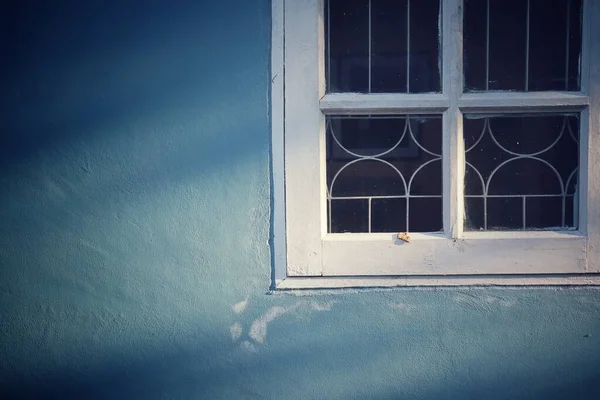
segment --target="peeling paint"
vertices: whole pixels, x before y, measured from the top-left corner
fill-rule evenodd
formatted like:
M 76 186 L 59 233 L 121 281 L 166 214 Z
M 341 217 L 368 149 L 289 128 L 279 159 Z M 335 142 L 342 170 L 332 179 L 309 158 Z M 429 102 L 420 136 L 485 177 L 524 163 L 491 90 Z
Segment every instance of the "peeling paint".
M 333 302 L 326 303 L 322 304 L 320 304 L 316 302 L 311 302 L 311 309 L 317 311 L 330 311 L 333 304 Z
M 257 353 L 257 349 L 255 345 L 252 342 L 248 341 L 243 341 L 240 345 L 240 346 L 242 349 L 243 350 L 250 353 Z
M 232 310 L 237 314 L 239 314 L 245 310 L 248 304 L 248 300 L 247 298 L 244 300 L 239 302 L 232 306 Z
M 275 306 L 271 308 L 257 319 L 253 321 L 250 328 L 249 335 L 252 339 L 258 343 L 262 343 L 266 340 L 268 325 L 274 320 L 282 315 L 298 311 L 330 311 L 334 302 L 324 303 L 302 301 L 288 307 Z
M 268 324 L 278 317 L 290 311 L 296 307 L 287 308 L 276 306 L 270 308 L 267 312 L 253 322 L 250 328 L 249 335 L 254 340 L 259 343 L 263 343 L 266 338 Z
M 241 336 L 243 331 L 242 325 L 238 322 L 235 322 L 230 328 L 231 337 L 233 341 L 237 341 Z

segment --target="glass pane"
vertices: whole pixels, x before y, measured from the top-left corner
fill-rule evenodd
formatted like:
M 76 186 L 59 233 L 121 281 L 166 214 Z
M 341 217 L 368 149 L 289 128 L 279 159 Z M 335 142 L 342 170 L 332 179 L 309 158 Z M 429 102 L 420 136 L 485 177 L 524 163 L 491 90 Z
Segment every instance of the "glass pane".
M 529 90 L 535 91 L 552 90 L 579 90 L 579 60 L 581 48 L 581 1 L 569 0 L 530 0 L 530 21 Z
M 464 132 L 467 164 L 465 178 L 466 216 L 466 228 L 470 230 L 501 229 L 563 229 L 576 227 L 576 200 L 579 145 L 578 141 L 579 121 L 578 115 L 556 114 L 541 114 L 535 115 L 513 114 L 511 115 L 485 116 L 467 115 L 464 124 Z
M 368 200 L 332 200 L 330 204 L 330 224 L 329 222 L 330 232 L 340 233 L 351 232 L 364 232 L 368 230 Z
M 406 232 L 406 198 L 390 198 L 378 199 L 376 198 L 371 200 L 371 232 Z
M 440 24 L 439 19 L 439 0 L 413 0 L 408 2 L 410 3 L 410 56 L 409 79 L 409 93 L 436 92 L 441 91 L 440 86 L 440 81 L 441 75 L 439 69 L 441 62 L 438 58 L 441 50 L 439 45 L 440 41 L 438 32 Z
M 581 36 L 582 4 L 581 0 L 465 0 L 464 29 L 464 59 L 465 91 L 486 90 L 516 90 L 520 91 L 579 90 L 579 62 L 581 50 Z
M 327 24 L 325 33 L 326 37 L 328 54 L 327 61 L 327 80 L 329 92 L 369 92 L 369 5 L 367 0 L 355 0 L 349 1 L 337 0 L 330 0 L 326 5 L 326 16 Z
M 408 47 L 407 38 L 407 2 L 394 0 L 376 0 L 371 3 L 371 65 L 372 92 L 407 92 L 407 51 Z
M 329 213 L 334 223 L 330 224 L 330 232 L 396 232 L 405 231 L 407 226 L 414 232 L 438 231 L 442 229 L 441 199 L 442 195 L 442 165 L 441 161 L 442 129 L 441 116 L 328 116 L 327 121 L 327 176 Z M 348 212 L 351 202 L 359 202 L 360 212 L 355 208 Z M 342 207 L 346 211 L 339 211 L 337 207 Z
M 410 208 L 409 219 L 410 225 L 409 227 L 411 232 L 438 232 L 443 230 L 443 222 L 441 217 L 442 213 L 442 197 L 428 197 L 426 198 L 410 198 Z
M 407 93 L 440 92 L 439 49 L 439 0 L 328 0 L 325 5 L 326 75 L 328 92 L 346 92 L 379 93 L 386 92 Z

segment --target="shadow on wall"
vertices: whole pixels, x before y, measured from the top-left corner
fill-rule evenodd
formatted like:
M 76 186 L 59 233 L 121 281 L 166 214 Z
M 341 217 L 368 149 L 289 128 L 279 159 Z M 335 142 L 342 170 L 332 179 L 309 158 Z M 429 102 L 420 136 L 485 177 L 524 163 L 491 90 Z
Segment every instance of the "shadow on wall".
M 9 391 L 15 397 L 80 398 L 83 392 L 99 398 L 115 398 L 119 386 L 129 393 L 145 392 L 148 378 L 159 382 L 149 388 L 166 391 L 168 384 L 161 376 L 183 383 L 167 373 L 171 367 L 185 368 L 186 358 L 177 349 L 165 350 L 166 355 L 142 361 L 147 331 L 163 331 L 198 320 L 214 318 L 241 286 L 253 288 L 260 277 L 264 289 L 268 284 L 268 49 L 267 0 L 228 2 L 175 0 L 75 1 L 8 0 L 0 5 L 0 88 L 0 317 L 0 392 Z M 231 266 L 247 270 L 247 281 L 227 282 Z M 217 357 L 213 351 L 186 347 L 185 353 L 200 357 Z M 202 336 L 197 345 L 212 349 L 218 342 Z M 244 230 L 250 239 L 233 241 L 230 232 Z M 106 355 L 130 344 L 131 354 Z M 211 377 L 199 360 L 197 370 Z
M 38 153 L 46 148 L 59 148 L 74 140 L 92 140 L 91 135 L 108 135 L 117 126 L 126 126 L 142 119 L 161 117 L 181 118 L 185 112 L 208 118 L 216 108 L 228 109 L 227 119 L 266 117 L 267 65 L 240 65 L 240 60 L 256 60 L 257 39 L 247 34 L 257 29 L 252 20 L 209 1 L 145 2 L 142 8 L 138 1 L 112 2 L 62 2 L 61 6 L 41 1 L 9 1 L 2 4 L 1 21 L 3 59 L 0 66 L 3 95 L 1 100 L 0 119 L 3 128 L 0 140 L 0 162 L 4 164 Z M 244 115 L 234 111 L 240 104 L 244 104 Z
M 364 393 L 364 389 L 348 385 L 342 397 L 334 382 L 339 378 L 343 381 L 344 370 L 340 369 L 333 374 L 327 374 L 332 382 L 314 381 L 314 392 L 298 392 L 288 386 L 294 382 L 294 369 L 309 367 L 312 361 L 301 357 L 291 360 L 283 355 L 276 357 L 257 357 L 251 361 L 246 360 L 237 365 L 206 370 L 196 365 L 199 359 L 218 355 L 199 351 L 193 354 L 166 357 L 128 366 L 113 365 L 84 374 L 77 371 L 64 371 L 42 381 L 16 383 L 0 391 L 4 399 L 42 400 L 111 399 L 263 399 L 271 398 L 288 399 L 333 398 L 381 400 L 410 399 L 434 400 L 441 399 L 531 399 L 560 400 L 565 399 L 596 400 L 596 390 L 600 385 L 600 377 L 585 379 L 570 384 L 562 382 L 554 384 L 549 380 L 546 390 L 529 390 L 524 383 L 529 377 L 523 376 L 523 381 L 498 381 L 458 382 L 441 378 L 434 381 L 422 382 L 423 386 L 418 390 L 402 388 L 390 382 L 389 386 L 375 389 L 369 394 Z M 507 397 L 507 388 L 516 384 L 521 390 L 510 389 L 511 396 Z M 277 370 L 270 370 L 264 366 L 278 365 Z M 319 397 L 329 392 L 333 397 Z
M 593 297 L 596 291 L 536 291 L 529 295 L 513 290 L 488 288 L 475 291 L 460 292 L 449 290 L 393 291 L 346 293 L 316 297 L 276 296 L 254 296 L 232 305 L 225 314 L 212 319 L 200 314 L 190 321 L 174 318 L 162 328 L 134 323 L 144 314 L 134 314 L 107 331 L 102 344 L 91 338 L 69 358 L 62 359 L 59 367 L 39 364 L 39 371 L 22 370 L 8 379 L 5 375 L 0 390 L 1 399 L 156 399 L 163 398 L 198 399 L 261 398 L 294 399 L 300 398 L 367 399 L 595 399 L 599 382 L 598 337 L 582 333 L 597 331 L 598 302 Z M 54 349 L 54 355 L 69 354 L 70 348 Z M 120 347 L 122 351 L 104 352 L 100 349 Z M 40 357 L 53 359 L 41 348 Z M 160 322 L 166 318 L 158 314 L 154 322 Z
M 117 354 L 90 368 L 82 367 L 82 360 L 74 359 L 72 365 L 36 378 L 23 377 L 0 387 L 3 399 L 248 399 L 406 399 L 595 399 L 600 382 L 598 357 L 594 353 L 585 361 L 581 352 L 598 347 L 596 338 L 570 337 L 573 355 L 567 355 L 569 350 L 556 348 L 572 331 L 572 321 L 558 322 L 555 331 L 539 332 L 536 326 L 543 326 L 548 310 L 541 303 L 545 297 L 534 301 L 533 308 L 539 304 L 542 314 L 510 324 L 506 321 L 531 310 L 524 297 L 505 291 L 495 298 L 482 291 L 478 295 L 454 296 L 450 291 L 440 295 L 423 292 L 392 297 L 390 290 L 383 294 L 373 293 L 371 304 L 354 301 L 362 296 L 356 294 L 336 296 L 337 303 L 293 298 L 278 299 L 277 306 L 266 307 L 274 300 L 261 298 L 253 311 L 252 299 L 248 310 L 233 310 L 246 326 L 268 321 L 268 330 L 254 336 L 256 348 L 238 345 L 244 336 L 230 341 L 225 332 L 197 324 L 196 330 L 208 329 L 212 331 L 201 337 L 154 343 L 156 351 L 147 353 L 141 343 L 133 354 Z M 353 316 L 365 314 L 370 309 L 385 317 L 374 329 Z M 263 312 L 251 323 L 243 317 L 255 311 Z M 592 315 L 598 309 L 591 305 L 584 314 Z M 401 298 L 402 302 L 386 304 L 391 297 Z M 442 310 L 438 304 L 447 304 L 447 310 Z
M 245 266 L 224 244 L 211 248 L 211 243 L 227 243 L 221 237 L 233 230 L 246 230 L 264 245 L 250 254 L 238 246 L 238 256 L 261 261 L 268 251 L 268 57 L 267 1 L 242 2 L 233 8 L 214 1 L 134 1 L 66 1 L 58 4 L 33 0 L 11 0 L 0 5 L 0 43 L 3 56 L 0 62 L 0 184 L 0 242 L 6 251 L 0 254 L 0 289 L 28 298 L 39 280 L 72 281 L 86 288 L 104 280 L 113 288 L 134 275 L 151 277 L 157 272 L 163 275 L 166 266 L 223 270 L 224 258 L 229 256 L 229 264 Z M 9 281 L 29 282 L 34 288 L 7 286 Z M 241 192 L 248 199 L 241 208 L 236 198 Z M 196 274 L 188 282 L 202 279 Z M 263 224 L 247 224 L 262 219 Z

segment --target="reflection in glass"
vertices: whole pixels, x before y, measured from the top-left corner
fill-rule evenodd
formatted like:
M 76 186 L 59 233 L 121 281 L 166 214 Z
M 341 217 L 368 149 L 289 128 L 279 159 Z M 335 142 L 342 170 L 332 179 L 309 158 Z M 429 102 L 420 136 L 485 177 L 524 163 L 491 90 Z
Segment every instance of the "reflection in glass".
M 326 77 L 328 92 L 382 93 L 386 92 L 407 93 L 440 92 L 439 51 L 439 0 L 328 0 L 325 5 Z
M 464 57 L 465 91 L 497 90 L 542 91 L 554 90 L 575 91 L 580 89 L 579 65 L 581 50 L 582 0 L 465 0 L 464 23 Z
M 579 122 L 578 115 L 560 114 L 543 114 L 535 115 L 514 114 L 510 115 L 487 116 L 467 115 L 464 121 L 464 131 L 466 154 L 465 192 L 466 226 L 468 230 L 500 230 L 564 229 L 577 227 L 576 205 L 577 201 L 578 142 Z
M 430 232 L 442 230 L 442 165 L 441 161 L 442 129 L 440 116 L 328 116 L 327 121 L 327 168 L 329 233 L 356 232 L 397 232 L 409 230 L 415 232 Z

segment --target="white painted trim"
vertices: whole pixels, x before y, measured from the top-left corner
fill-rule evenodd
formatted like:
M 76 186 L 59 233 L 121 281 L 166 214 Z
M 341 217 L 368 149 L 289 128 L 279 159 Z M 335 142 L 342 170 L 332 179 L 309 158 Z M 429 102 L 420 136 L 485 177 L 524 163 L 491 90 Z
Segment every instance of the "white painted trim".
M 323 236 L 323 241 L 335 242 L 340 241 L 386 241 L 388 242 L 397 240 L 397 234 L 387 233 L 331 233 Z M 443 233 L 410 233 L 410 238 L 411 242 L 415 241 L 430 240 L 440 240 L 447 239 Z
M 585 235 L 578 231 L 552 231 L 549 230 L 545 231 L 468 231 L 464 232 L 462 238 L 467 240 L 488 239 L 509 239 L 520 240 L 543 239 L 551 239 L 568 240 L 574 238 L 585 238 Z
M 406 277 L 402 276 L 386 277 L 338 277 L 328 278 L 324 277 L 304 278 L 287 278 L 277 283 L 275 287 L 279 290 L 320 289 L 353 288 L 382 288 L 405 287 L 432 287 L 449 286 L 453 287 L 468 286 L 568 286 L 572 285 L 583 286 L 600 286 L 600 275 L 562 275 L 558 276 L 540 275 L 516 275 L 510 276 L 502 275 L 500 276 L 452 276 Z
M 285 47 L 284 51 L 285 61 L 285 168 L 286 190 L 287 266 L 287 276 L 306 276 L 321 275 L 322 261 L 321 237 L 326 228 L 326 205 L 324 200 L 326 192 L 325 165 L 325 119 L 319 108 L 319 100 L 325 92 L 323 41 L 323 5 L 321 0 L 285 0 Z
M 499 111 L 509 112 L 544 111 L 567 111 L 572 110 L 579 111 L 586 107 L 589 103 L 588 97 L 584 93 L 566 92 L 482 92 L 480 93 L 466 93 L 461 96 L 458 101 L 458 106 L 464 111 L 472 112 L 477 111 L 486 111 L 490 112 Z
M 494 92 L 462 94 L 462 59 L 456 51 L 462 47 L 461 24 L 449 24 L 461 18 L 463 0 L 442 0 L 442 26 L 446 37 L 453 38 L 443 44 L 443 94 L 360 94 L 354 93 L 324 94 L 324 69 L 322 0 L 273 0 L 273 115 L 273 168 L 281 168 L 281 161 L 285 164 L 285 179 L 281 170 L 273 172 L 275 281 L 278 289 L 330 287 L 466 285 L 598 285 L 600 277 L 583 273 L 600 272 L 600 41 L 591 39 L 600 37 L 600 0 L 585 0 L 581 92 Z M 447 161 L 445 168 L 444 195 L 450 200 L 445 207 L 444 234 L 411 234 L 411 244 L 399 244 L 392 235 L 326 234 L 325 201 L 324 114 L 435 114 L 444 113 L 444 156 Z M 581 112 L 581 143 L 580 232 L 462 232 L 461 178 L 460 168 L 464 161 L 461 119 L 462 113 L 529 112 Z M 287 261 L 281 259 L 286 250 L 277 232 L 285 227 L 287 215 Z M 277 82 L 278 63 L 285 76 L 284 82 Z M 284 43 L 284 59 L 276 54 Z M 339 275 L 335 277 L 317 277 L 322 274 Z M 281 188 L 284 178 L 287 183 L 283 194 Z M 282 201 L 287 196 L 287 214 Z
M 461 51 L 462 47 L 463 29 L 462 16 L 463 0 L 447 0 L 443 3 L 442 30 L 442 58 L 443 62 L 442 66 L 443 76 L 442 83 L 444 95 L 449 98 L 449 108 L 443 114 L 443 156 L 442 160 L 443 170 L 443 220 L 444 232 L 451 238 L 458 238 L 462 236 L 464 221 L 464 199 L 463 195 L 465 164 L 465 156 L 462 123 L 463 118 L 458 106 L 457 102 L 463 91 L 463 59 Z
M 284 145 L 284 85 L 285 81 L 284 58 L 284 0 L 272 0 L 272 15 L 271 92 L 271 155 L 273 208 L 272 213 L 272 238 L 275 281 L 286 278 L 286 257 L 285 194 L 285 168 Z
M 487 237 L 482 234 L 479 238 L 412 241 L 408 244 L 398 239 L 373 241 L 355 240 L 323 241 L 323 276 L 380 276 L 403 275 L 476 275 L 497 274 L 584 273 L 587 238 L 575 235 L 558 238 L 538 237 L 509 238 Z
M 335 93 L 333 94 L 327 94 L 321 99 L 320 104 L 321 111 L 327 115 L 354 115 L 367 114 L 371 115 L 394 114 L 439 114 L 448 108 L 449 104 L 448 98 L 441 94 L 428 93 L 424 94 L 370 94 L 348 93 Z
M 539 231 L 467 231 L 462 234 L 461 239 L 473 240 L 478 239 L 511 239 L 518 240 L 541 239 L 570 239 L 574 237 L 585 237 L 586 235 L 576 230 L 564 231 L 541 230 Z M 332 233 L 324 236 L 322 241 L 393 241 L 397 239 L 397 234 L 387 233 Z M 448 239 L 444 233 L 410 233 L 410 238 L 411 242 L 415 241 L 430 240 L 443 240 Z
M 589 61 L 583 70 L 585 74 L 582 79 L 583 90 L 589 94 L 589 108 L 582 115 L 581 156 L 581 160 L 584 165 L 581 169 L 583 172 L 580 178 L 582 185 L 581 190 L 585 195 L 581 196 L 580 209 L 585 210 L 579 219 L 583 229 L 588 235 L 587 258 L 587 272 L 600 272 L 600 40 L 600 0 L 584 1 L 584 7 L 587 12 L 584 17 L 584 36 L 583 49 L 588 51 Z

